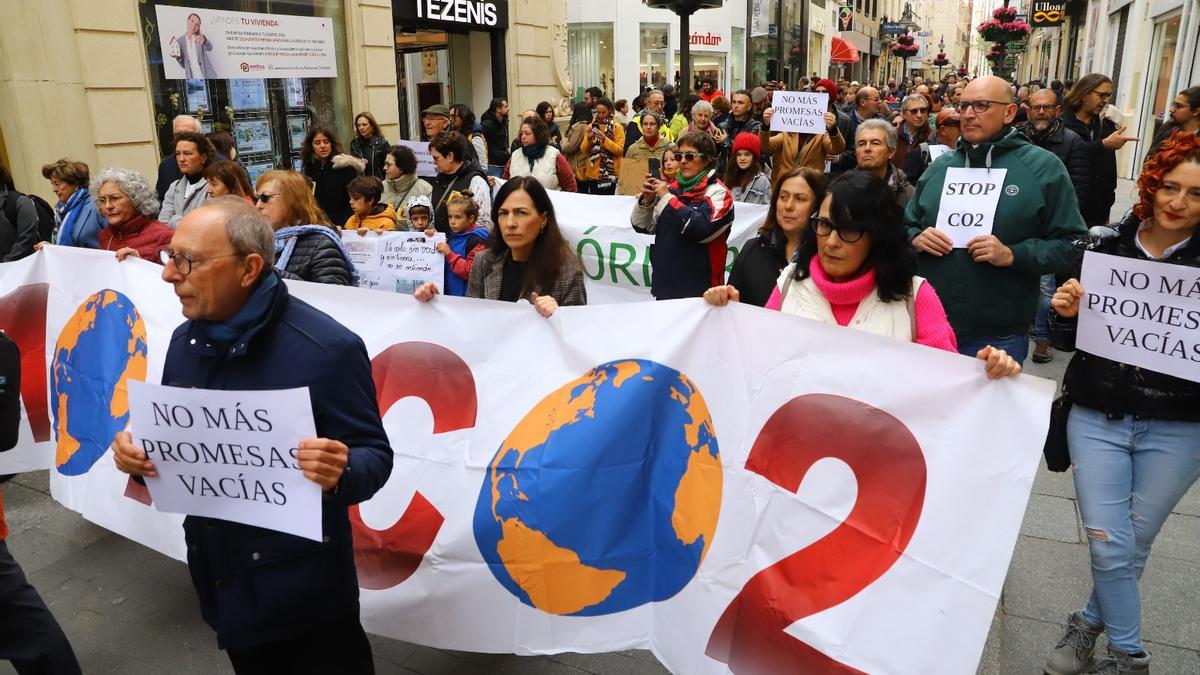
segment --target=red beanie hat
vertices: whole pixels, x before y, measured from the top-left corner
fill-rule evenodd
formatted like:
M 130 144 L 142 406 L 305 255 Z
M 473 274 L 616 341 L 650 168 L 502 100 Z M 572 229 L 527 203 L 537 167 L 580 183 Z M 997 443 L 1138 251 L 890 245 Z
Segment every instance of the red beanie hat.
M 837 92 L 837 87 L 831 80 L 825 79 L 821 79 L 812 84 L 812 89 L 814 90 L 819 87 L 824 87 L 831 96 L 836 96 Z
M 750 151 L 754 156 L 756 160 L 760 160 L 761 149 L 759 135 L 748 132 L 741 132 L 735 138 L 732 147 L 732 152 L 735 157 L 738 151 L 745 150 Z

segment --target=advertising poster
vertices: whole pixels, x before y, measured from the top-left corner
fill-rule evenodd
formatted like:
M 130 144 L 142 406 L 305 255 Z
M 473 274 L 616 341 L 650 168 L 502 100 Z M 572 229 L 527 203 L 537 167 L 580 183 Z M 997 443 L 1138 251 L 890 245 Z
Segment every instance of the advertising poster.
M 301 108 L 305 106 L 305 96 L 302 78 L 286 78 L 285 83 L 288 108 Z
M 196 113 L 209 108 L 206 82 L 203 80 L 186 80 L 185 85 L 187 96 L 187 110 L 192 113 Z
M 246 162 L 244 165 L 252 184 L 256 184 L 259 177 L 269 171 L 274 170 L 275 167 L 273 162 L 269 160 L 254 162 Z
M 288 116 L 287 121 L 291 149 L 296 151 L 300 150 L 307 132 L 308 126 L 307 118 L 303 116 Z
M 249 79 L 234 79 L 229 82 L 230 99 L 232 108 L 236 111 L 264 110 L 267 108 L 265 84 L 263 80 Z
M 234 134 L 239 154 L 246 154 L 268 152 L 272 150 L 271 137 L 269 123 L 266 119 L 248 119 L 246 120 L 237 120 L 234 125 Z
M 166 79 L 207 79 L 315 77 L 329 78 L 338 77 L 335 43 L 332 19 L 278 14 L 262 14 L 159 5 L 156 8 L 164 73 Z

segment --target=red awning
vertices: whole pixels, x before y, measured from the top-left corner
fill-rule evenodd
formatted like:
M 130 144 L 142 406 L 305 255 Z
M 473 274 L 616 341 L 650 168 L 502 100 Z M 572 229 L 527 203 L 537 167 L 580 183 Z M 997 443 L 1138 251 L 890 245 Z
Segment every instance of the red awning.
M 860 60 L 858 51 L 850 43 L 839 37 L 832 37 L 831 60 L 832 63 L 858 63 Z

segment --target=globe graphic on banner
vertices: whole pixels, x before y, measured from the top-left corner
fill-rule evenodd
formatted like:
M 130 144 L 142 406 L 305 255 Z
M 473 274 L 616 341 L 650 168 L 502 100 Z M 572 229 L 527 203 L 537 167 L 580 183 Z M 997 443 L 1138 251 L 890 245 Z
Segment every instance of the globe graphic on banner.
M 491 462 L 478 499 L 474 520 L 476 543 L 497 580 L 523 603 L 552 614 L 590 616 L 615 613 L 675 596 L 694 577 L 712 542 L 720 510 L 723 478 L 717 441 L 707 406 L 696 386 L 683 373 L 646 359 L 606 362 L 544 397 L 512 430 Z
M 124 429 L 128 421 L 129 413 L 126 387 L 129 379 L 146 380 L 148 347 L 145 324 L 133 303 L 127 296 L 107 288 L 92 295 L 78 307 L 59 335 L 51 368 L 51 398 L 57 441 L 56 467 L 63 475 L 79 475 L 87 472 L 110 446 L 116 433 Z

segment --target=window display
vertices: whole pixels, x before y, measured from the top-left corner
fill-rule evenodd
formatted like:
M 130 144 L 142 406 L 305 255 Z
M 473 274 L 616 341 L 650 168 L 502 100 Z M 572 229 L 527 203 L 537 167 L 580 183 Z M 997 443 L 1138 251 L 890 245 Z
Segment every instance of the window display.
M 184 33 L 184 23 L 174 22 L 159 24 L 159 16 L 176 16 L 181 9 L 207 18 L 196 33 L 216 41 L 220 34 L 227 48 L 230 32 L 218 33 L 218 14 L 236 11 L 322 20 L 313 26 L 333 36 L 333 63 L 328 60 L 328 50 L 319 55 L 326 70 L 304 71 L 347 73 L 344 15 L 344 0 L 181 0 L 177 3 L 146 0 L 137 4 L 144 44 L 153 46 L 146 51 L 160 155 L 171 153 L 172 121 L 179 114 L 196 115 L 205 131 L 224 130 L 234 135 L 239 153 L 252 175 L 274 168 L 293 168 L 306 130 L 313 125 L 330 125 L 346 142 L 352 135 L 348 85 L 345 77 L 252 77 L 274 73 L 293 76 L 296 72 L 239 68 L 235 79 L 223 79 L 229 75 L 207 73 L 198 56 L 205 53 L 197 50 L 194 64 L 190 51 L 179 54 L 206 78 L 180 79 L 181 65 L 171 52 L 157 47 Z M 198 36 L 189 45 L 203 45 Z M 318 51 L 329 49 L 327 43 L 320 43 Z M 286 23 L 300 25 L 289 18 Z M 221 66 L 214 58 L 213 67 Z

